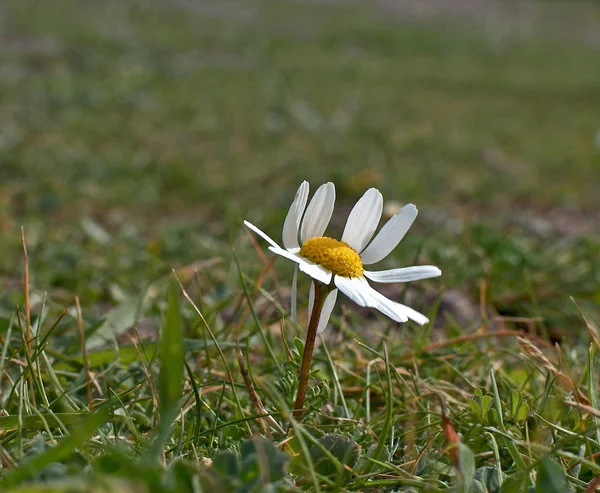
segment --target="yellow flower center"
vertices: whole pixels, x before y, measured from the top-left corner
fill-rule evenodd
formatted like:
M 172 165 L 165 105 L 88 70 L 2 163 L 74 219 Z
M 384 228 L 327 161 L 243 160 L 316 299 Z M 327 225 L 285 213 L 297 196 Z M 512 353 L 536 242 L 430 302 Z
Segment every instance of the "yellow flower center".
M 363 275 L 364 269 L 360 256 L 352 247 L 345 242 L 326 237 L 316 237 L 308 240 L 302 245 L 299 255 L 321 266 L 330 271 L 335 275 L 339 275 L 345 277 L 359 277 Z

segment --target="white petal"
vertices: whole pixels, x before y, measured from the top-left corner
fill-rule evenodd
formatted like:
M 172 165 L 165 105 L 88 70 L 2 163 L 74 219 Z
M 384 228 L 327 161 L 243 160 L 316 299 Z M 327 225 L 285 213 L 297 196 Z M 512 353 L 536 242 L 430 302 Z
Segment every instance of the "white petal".
M 400 323 L 405 323 L 408 319 L 408 315 L 403 308 L 403 306 L 390 300 L 386 297 L 375 291 L 376 294 L 377 304 L 375 308 L 388 317 L 393 320 Z
M 308 275 L 314 279 L 319 281 L 326 285 L 330 284 L 332 277 L 332 273 L 318 265 L 310 263 L 304 260 L 299 264 L 300 270 Z
M 294 271 L 292 283 L 291 298 L 291 302 L 290 313 L 292 322 L 295 324 L 297 323 L 297 282 L 298 268 L 297 264 L 294 268 Z
M 301 242 L 303 243 L 309 239 L 314 237 L 318 237 L 323 235 L 332 215 L 335 201 L 335 188 L 332 182 L 328 182 L 318 188 L 310 202 L 306 211 L 301 228 Z
M 377 309 L 389 317 L 398 322 L 406 322 L 409 318 L 421 325 L 428 323 L 429 319 L 415 310 L 407 306 L 389 299 L 374 289 L 367 283 L 370 295 L 378 301 Z
M 274 253 L 290 260 L 294 262 L 299 265 L 301 263 L 306 261 L 301 257 L 278 246 L 270 246 L 269 249 L 270 250 Z
M 424 325 L 428 323 L 429 319 L 424 315 L 417 311 L 405 305 L 391 301 L 396 305 L 397 305 L 403 309 L 408 318 L 412 320 L 420 325 Z
M 381 271 L 365 271 L 364 274 L 370 280 L 381 283 L 399 283 L 426 279 L 440 276 L 442 273 L 438 267 L 432 266 L 412 266 L 410 267 L 393 269 Z
M 272 246 L 278 248 L 280 248 L 278 244 L 268 236 L 268 235 L 248 221 L 244 220 L 244 224 L 250 229 L 256 233 L 264 239 Z
M 416 208 L 413 204 L 409 204 L 404 207 L 386 223 L 371 243 L 360 255 L 364 265 L 372 264 L 378 262 L 384 258 L 397 246 L 411 226 L 415 219 L 418 212 Z
M 406 322 L 407 318 L 403 311 L 396 309 L 389 300 L 369 286 L 368 282 L 363 278 L 347 278 L 339 276 L 335 276 L 334 281 L 337 287 L 347 296 L 360 306 L 374 307 L 393 320 L 399 322 Z
M 297 191 L 293 202 L 290 207 L 284 223 L 282 236 L 283 246 L 287 249 L 299 249 L 298 236 L 299 228 L 302 216 L 306 207 L 309 191 L 309 185 L 307 181 L 303 181 Z
M 414 310 L 402 304 L 392 301 L 372 288 L 364 278 L 347 278 L 339 276 L 335 276 L 334 280 L 335 284 L 344 294 L 350 298 L 360 306 L 366 306 L 375 308 L 393 320 L 400 323 L 405 322 L 410 319 L 422 325 L 429 321 L 425 316 Z
M 335 275 L 334 282 L 339 289 L 341 291 L 353 301 L 361 307 L 375 307 L 377 301 L 372 298 L 368 289 L 365 289 L 365 285 L 369 288 L 367 281 L 363 278 L 350 278 Z
M 325 284 L 329 284 L 331 282 L 332 274 L 331 272 L 318 265 L 311 262 L 297 255 L 277 246 L 270 246 L 269 249 L 274 253 L 290 260 L 298 264 L 300 270 L 315 279 Z
M 381 217 L 383 206 L 383 198 L 380 192 L 375 188 L 371 188 L 361 197 L 349 214 L 341 240 L 347 243 L 359 253 L 363 250 L 372 237 L 379 223 Z
M 327 296 L 324 302 L 319 321 L 317 329 L 317 333 L 319 334 L 323 332 L 327 325 L 336 302 L 338 290 L 334 288 Z
M 336 302 L 338 290 L 336 288 L 328 294 L 324 302 L 319 321 L 317 331 L 317 333 L 321 333 L 326 327 Z M 312 311 L 314 305 L 315 289 L 314 283 L 311 283 L 309 292 L 308 313 L 309 319 L 312 315 Z

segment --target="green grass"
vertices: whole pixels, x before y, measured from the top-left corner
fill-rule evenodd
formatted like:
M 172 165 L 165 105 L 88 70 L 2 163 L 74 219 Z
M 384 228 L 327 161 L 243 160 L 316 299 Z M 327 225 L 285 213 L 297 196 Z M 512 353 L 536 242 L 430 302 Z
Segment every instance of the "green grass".
M 598 186 L 600 182 L 598 46 L 564 34 L 593 16 L 593 5 L 581 2 L 566 15 L 520 35 L 500 18 L 490 17 L 488 23 L 448 18 L 414 21 L 374 3 L 317 2 L 55 1 L 9 0 L 3 8 L 0 53 L 0 420 L 0 489 L 28 492 L 131 491 L 480 491 L 472 476 L 491 491 L 528 491 L 567 491 L 561 480 L 580 492 L 600 471 L 595 455 L 600 447 L 597 346 L 577 304 L 592 325 L 600 321 Z M 388 202 L 417 204 L 422 215 L 384 267 L 428 262 L 440 266 L 444 277 L 390 293 L 435 316 L 434 328 L 398 327 L 345 301 L 339 302 L 323 344 L 317 348 L 307 404 L 312 411 L 303 422 L 290 421 L 305 328 L 288 320 L 290 266 L 277 261 L 261 284 L 262 263 L 240 222 L 248 218 L 277 239 L 296 186 L 334 180 L 338 196 L 331 234 L 340 233 L 350 207 L 367 187 L 378 186 Z M 29 256 L 31 324 L 36 337 L 26 350 L 27 323 L 20 226 L 24 227 Z M 450 424 L 462 437 L 458 450 L 444 443 L 442 402 Z M 237 346 L 264 408 L 258 408 L 242 378 Z M 301 321 L 309 283 L 301 278 Z M 196 307 L 183 296 L 172 268 Z M 552 13 L 552 1 L 535 7 Z M 74 298 L 80 297 L 81 328 Z M 80 327 L 88 347 L 83 355 Z M 517 332 L 535 345 L 516 340 Z M 277 428 L 293 430 L 287 439 Z

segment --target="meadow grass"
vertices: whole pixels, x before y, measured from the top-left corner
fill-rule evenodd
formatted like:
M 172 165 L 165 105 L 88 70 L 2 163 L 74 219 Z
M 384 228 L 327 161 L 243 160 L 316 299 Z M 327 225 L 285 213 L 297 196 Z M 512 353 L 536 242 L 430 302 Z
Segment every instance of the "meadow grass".
M 584 2 L 547 25 L 543 14 L 527 33 L 491 16 L 487 23 L 441 18 L 415 20 L 385 3 L 184 1 L 122 2 L 8 0 L 3 7 L 0 78 L 0 272 L 0 491 L 44 492 L 355 491 L 595 491 L 600 443 L 598 384 L 599 225 L 598 220 L 600 77 L 597 46 L 565 31 L 572 21 L 582 26 L 592 8 Z M 429 263 L 440 266 L 444 277 L 387 294 L 407 299 L 435 321 L 430 327 L 399 325 L 340 300 L 327 333 L 316 348 L 304 419 L 291 416 L 306 327 L 307 279 L 301 279 L 299 325 L 289 319 L 291 268 L 274 260 L 242 227 L 242 218 L 254 221 L 277 239 L 294 191 L 302 179 L 335 182 L 339 194 L 331 230 L 340 232 L 352 203 L 370 186 L 378 186 L 388 201 L 416 203 L 422 214 L 385 267 Z M 543 13 L 554 7 L 548 2 L 534 5 Z

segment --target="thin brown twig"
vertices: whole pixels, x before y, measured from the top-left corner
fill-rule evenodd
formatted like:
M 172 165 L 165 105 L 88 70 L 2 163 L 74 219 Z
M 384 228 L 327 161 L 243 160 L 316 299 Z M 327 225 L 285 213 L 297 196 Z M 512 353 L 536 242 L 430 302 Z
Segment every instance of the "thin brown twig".
M 529 317 L 519 316 L 511 316 L 497 315 L 492 317 L 492 321 L 508 322 L 517 323 L 525 323 L 529 324 L 537 322 L 543 322 L 545 318 L 538 316 Z
M 11 470 L 16 464 L 14 460 L 4 449 L 0 449 L 0 459 L 4 465 L 4 469 L 9 470 Z
M 437 433 L 435 434 L 429 438 L 425 444 L 419 452 L 415 460 L 414 461 L 414 466 L 411 474 L 415 474 L 416 473 L 416 469 L 423 456 L 427 453 L 430 446 L 437 437 L 438 435 Z
M 589 482 L 584 492 L 585 493 L 594 493 L 600 485 L 600 477 L 596 477 Z
M 78 325 L 80 336 L 81 348 L 84 367 L 84 372 L 86 381 L 87 393 L 89 409 L 92 410 L 93 408 L 93 402 L 92 385 L 86 346 L 85 335 L 82 313 L 79 296 L 76 296 L 75 299 L 77 314 Z
M 412 359 L 418 354 L 429 352 L 452 345 L 480 339 L 524 336 L 528 335 L 524 331 L 508 330 L 499 330 L 501 331 L 489 332 L 477 332 L 477 333 L 460 336 L 450 339 L 430 344 L 425 346 L 416 353 L 410 353 L 403 355 L 401 359 Z

